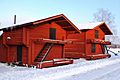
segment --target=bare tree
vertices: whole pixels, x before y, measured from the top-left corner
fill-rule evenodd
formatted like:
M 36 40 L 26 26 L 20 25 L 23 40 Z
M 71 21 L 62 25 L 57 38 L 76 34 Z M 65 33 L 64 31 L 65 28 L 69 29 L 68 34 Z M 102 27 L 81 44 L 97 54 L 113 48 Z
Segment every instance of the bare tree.
M 93 17 L 94 15 L 94 21 L 103 22 L 105 22 L 110 28 L 113 32 L 115 34 L 117 34 L 117 31 L 115 27 L 116 27 L 115 24 L 114 20 L 115 18 L 109 10 L 101 8 L 102 9 L 97 9 L 99 10 L 95 13 L 94 13 Z

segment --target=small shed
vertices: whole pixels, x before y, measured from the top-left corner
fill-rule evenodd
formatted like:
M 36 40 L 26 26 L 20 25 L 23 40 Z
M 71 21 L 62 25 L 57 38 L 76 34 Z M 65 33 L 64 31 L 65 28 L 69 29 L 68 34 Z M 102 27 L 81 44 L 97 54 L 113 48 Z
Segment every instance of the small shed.
M 80 32 L 78 28 L 65 16 L 63 14 L 59 14 L 61 15 L 58 15 L 43 19 L 35 21 L 22 24 L 16 24 L 12 26 L 5 28 L 0 29 L 0 31 L 3 31 L 3 33 L 1 37 L 0 38 L 0 61 L 2 62 L 6 62 L 10 63 L 17 62 L 23 65 L 38 65 L 42 63 L 42 67 L 46 67 L 53 66 L 61 64 L 69 64 L 73 62 L 72 60 L 64 59 L 64 45 L 71 42 L 66 40 L 67 35 L 73 33 L 78 33 Z M 59 62 L 60 61 L 62 62 Z
M 106 22 L 96 22 L 98 23 L 93 23 L 81 24 L 77 26 L 81 32 L 81 33 L 70 34 L 67 36 L 67 40 L 68 39 L 73 41 L 73 44 L 66 44 L 65 47 L 65 56 L 68 58 L 81 58 L 92 59 L 96 59 L 108 57 L 111 55 L 107 54 L 106 47 L 106 45 L 110 45 L 111 43 L 109 41 L 105 41 L 105 35 L 112 35 L 112 33 L 108 27 L 105 23 Z

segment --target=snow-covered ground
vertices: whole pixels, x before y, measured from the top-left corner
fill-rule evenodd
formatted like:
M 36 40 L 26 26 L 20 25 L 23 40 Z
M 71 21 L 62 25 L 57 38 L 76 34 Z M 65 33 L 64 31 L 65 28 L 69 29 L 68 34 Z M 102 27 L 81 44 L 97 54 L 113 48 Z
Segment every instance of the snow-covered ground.
M 111 58 L 101 59 L 97 60 L 87 61 L 83 59 L 81 59 L 75 60 L 74 64 L 67 65 L 55 67 L 49 68 L 40 69 L 30 68 L 22 67 L 14 66 L 16 67 L 7 66 L 7 64 L 0 63 L 0 80 L 120 80 L 120 54 L 117 56 L 112 55 L 112 57 Z M 111 49 L 111 50 L 116 52 L 117 54 L 120 49 Z

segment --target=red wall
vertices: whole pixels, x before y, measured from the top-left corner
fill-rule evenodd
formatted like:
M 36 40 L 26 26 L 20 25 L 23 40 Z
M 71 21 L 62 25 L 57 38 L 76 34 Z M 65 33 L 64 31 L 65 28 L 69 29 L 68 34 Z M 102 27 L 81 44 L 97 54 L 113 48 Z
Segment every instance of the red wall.
M 54 23 L 48 24 L 44 24 L 36 26 L 36 28 L 33 28 L 29 30 L 29 36 L 30 40 L 35 39 L 44 38 L 49 39 L 49 29 L 52 28 L 56 28 L 56 39 L 59 40 L 63 40 L 61 39 L 66 38 L 66 31 L 61 28 L 61 26 L 60 26 L 53 22 Z M 62 54 L 63 56 L 62 49 L 62 45 L 54 45 L 48 55 L 46 59 L 46 60 L 50 60 L 56 58 L 62 58 L 63 57 Z M 32 55 L 32 60 L 29 62 L 34 62 L 34 60 L 38 54 L 45 44 L 44 43 L 38 44 L 36 44 L 33 42 L 32 41 L 29 47 L 31 48 L 31 53 L 28 53 Z
M 66 38 L 66 31 L 61 28 L 61 26 L 57 25 L 57 24 L 53 22 L 50 24 L 48 23 L 37 26 L 35 27 L 37 28 L 33 28 L 29 30 L 30 34 L 30 39 L 43 38 L 49 39 L 49 29 L 52 28 L 56 28 L 56 39 L 61 40 L 64 38 Z
M 22 48 L 22 60 L 23 64 L 27 64 L 28 62 L 28 48 L 24 46 Z
M 51 25 L 53 25 L 50 27 L 55 28 L 56 28 L 56 39 L 61 40 L 66 39 L 66 31 L 61 28 L 62 27 L 53 22 Z
M 26 54 L 27 51 L 25 46 L 24 45 L 24 41 L 27 41 L 22 39 L 24 39 L 23 35 L 24 37 L 24 32 L 25 32 L 23 28 L 18 28 L 20 29 L 16 29 L 9 31 L 4 31 L 3 36 L 3 43 L 5 46 L 4 47 L 0 47 L 0 49 L 3 49 L 1 50 L 0 51 L 1 52 L 0 55 L 6 57 L 4 59 L 6 59 L 6 61 L 11 62 L 17 61 L 17 45 L 23 45 L 22 51 L 24 52 L 22 54 L 23 56 L 22 60 L 23 59 L 22 61 L 25 63 L 27 62 L 27 56 L 26 58 L 27 52 Z M 10 37 L 12 39 L 7 39 L 7 37 Z M 5 60 L 1 60 L 3 61 Z
M 38 54 L 45 44 L 44 43 L 38 44 L 36 44 L 32 43 L 32 48 L 31 46 L 32 49 L 31 50 L 32 54 L 31 52 L 32 56 L 32 59 L 31 60 L 33 63 L 35 59 Z
M 2 62 L 6 62 L 7 60 L 7 50 L 5 46 L 1 44 L 0 45 L 0 61 Z
M 70 40 L 68 39 L 72 40 L 73 38 L 73 44 L 66 44 L 65 47 L 65 56 L 70 58 L 71 57 L 76 58 L 83 57 L 83 56 L 85 53 L 85 47 L 84 49 L 85 45 L 85 33 L 78 33 L 76 34 L 68 34 L 67 39 Z
M 3 32 L 5 33 L 5 37 L 4 38 L 7 44 L 11 44 L 14 45 L 12 44 L 17 45 L 20 44 L 18 45 L 22 44 L 22 42 L 23 32 L 22 34 L 23 29 L 21 28 L 11 31 L 7 32 Z M 8 40 L 7 37 L 8 37 L 12 38 Z
M 9 63 L 10 62 L 17 61 L 17 47 L 18 45 L 22 45 L 22 60 L 23 64 L 27 64 L 26 63 L 30 64 L 35 61 L 34 60 L 38 54 L 41 49 L 42 49 L 45 44 L 45 43 L 38 44 L 34 43 L 35 38 L 36 39 L 43 38 L 49 39 L 49 29 L 52 28 L 56 28 L 56 39 L 58 40 L 62 40 L 66 39 L 66 31 L 61 28 L 61 26 L 60 26 L 54 22 L 50 23 L 46 23 L 38 25 L 25 27 L 16 29 L 9 31 L 4 31 L 3 38 L 4 36 L 3 40 L 5 46 L 6 45 L 8 46 L 5 48 L 3 47 L 0 47 L 0 50 L 3 50 L 1 49 L 4 48 L 4 50 L 5 51 L 1 51 L 0 51 L 0 52 L 5 53 L 6 50 L 6 54 L 4 55 L 0 53 L 0 55 L 5 56 L 6 56 L 6 57 Z M 56 58 L 63 58 L 64 54 L 63 53 L 63 46 L 61 45 L 54 45 L 47 57 L 46 60 L 50 60 Z M 8 37 L 12 38 L 8 40 L 7 37 Z
M 48 55 L 45 60 L 50 60 L 59 58 L 63 58 L 63 51 L 62 53 L 63 50 L 61 45 L 54 45 L 51 50 L 49 54 Z
M 30 39 L 36 39 L 43 38 L 47 38 L 48 40 L 49 36 L 49 24 L 43 24 L 45 25 L 41 25 L 34 27 L 36 28 L 29 29 L 29 35 Z
M 62 45 L 54 45 L 47 57 L 46 60 L 50 60 L 56 58 L 62 58 L 64 56 L 63 52 L 65 52 L 65 57 L 79 58 L 84 56 L 86 53 L 86 55 L 95 54 L 101 54 L 102 52 L 101 48 L 99 44 L 96 44 L 96 53 L 91 53 L 91 44 L 87 44 L 86 40 L 89 39 L 95 39 L 94 31 L 97 30 L 99 31 L 99 39 L 104 39 L 104 35 L 105 35 L 103 31 L 98 27 L 95 28 L 86 32 L 70 34 L 70 32 L 68 35 L 67 31 L 63 30 L 59 25 L 54 22 L 51 23 L 46 23 L 38 25 L 26 27 L 13 30 L 8 32 L 4 32 L 3 35 L 3 43 L 8 46 L 6 46 L 0 45 L 0 60 L 2 61 L 9 60 L 11 62 L 15 60 L 17 60 L 17 45 L 22 45 L 22 60 L 24 64 L 28 63 L 30 64 L 35 61 L 34 60 L 38 54 L 39 52 L 45 44 L 45 43 L 38 44 L 34 43 L 35 38 L 36 39 L 43 38 L 49 39 L 49 29 L 52 28 L 56 28 L 56 39 L 59 40 L 63 40 L 68 39 L 72 40 L 73 38 L 73 43 L 71 44 L 66 44 L 64 48 L 64 51 Z M 6 38 L 8 37 L 12 38 L 9 40 Z M 67 34 L 67 38 L 66 36 Z M 0 42 L 2 42 L 1 40 Z
M 87 41 L 87 39 L 95 39 L 95 30 L 98 30 L 99 31 L 98 35 L 99 33 L 99 38 L 97 38 L 103 40 L 105 36 L 104 32 L 98 27 L 95 28 L 90 30 L 88 30 L 88 31 L 77 34 L 69 34 L 67 35 L 67 39 L 74 39 L 73 44 L 69 44 L 65 45 L 65 56 L 71 58 L 69 57 L 74 58 L 86 57 L 84 56 L 86 55 L 103 54 L 100 44 L 96 44 L 96 52 L 94 53 L 91 52 L 91 43 L 88 44 Z M 78 44 L 74 44 L 77 42 Z M 82 42 L 80 44 L 78 42 Z
M 17 51 L 16 46 L 7 46 L 9 47 L 8 50 L 8 62 L 12 62 L 17 61 Z
M 17 61 L 17 46 L 8 46 L 6 47 L 2 45 L 0 47 L 0 61 L 6 62 L 6 61 L 10 62 L 14 62 Z M 26 64 L 28 59 L 27 60 L 28 55 L 27 57 L 28 54 L 27 47 L 23 46 L 22 49 L 22 62 Z
M 99 31 L 98 35 L 99 33 L 99 38 L 97 38 L 103 40 L 105 36 L 104 32 L 98 27 L 97 27 L 94 29 L 90 30 L 86 32 L 86 39 L 95 39 L 95 34 L 94 34 L 96 29 L 97 30 Z M 99 54 L 103 53 L 100 45 L 98 44 L 96 44 L 96 52 L 94 53 L 91 52 L 91 44 L 86 44 L 86 53 L 87 55 L 94 54 Z

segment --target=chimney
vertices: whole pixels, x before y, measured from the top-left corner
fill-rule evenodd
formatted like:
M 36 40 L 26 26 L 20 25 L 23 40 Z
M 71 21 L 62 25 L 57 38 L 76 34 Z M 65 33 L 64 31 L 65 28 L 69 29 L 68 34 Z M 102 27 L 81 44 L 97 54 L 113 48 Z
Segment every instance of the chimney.
M 14 15 L 14 24 L 16 24 L 16 15 Z

